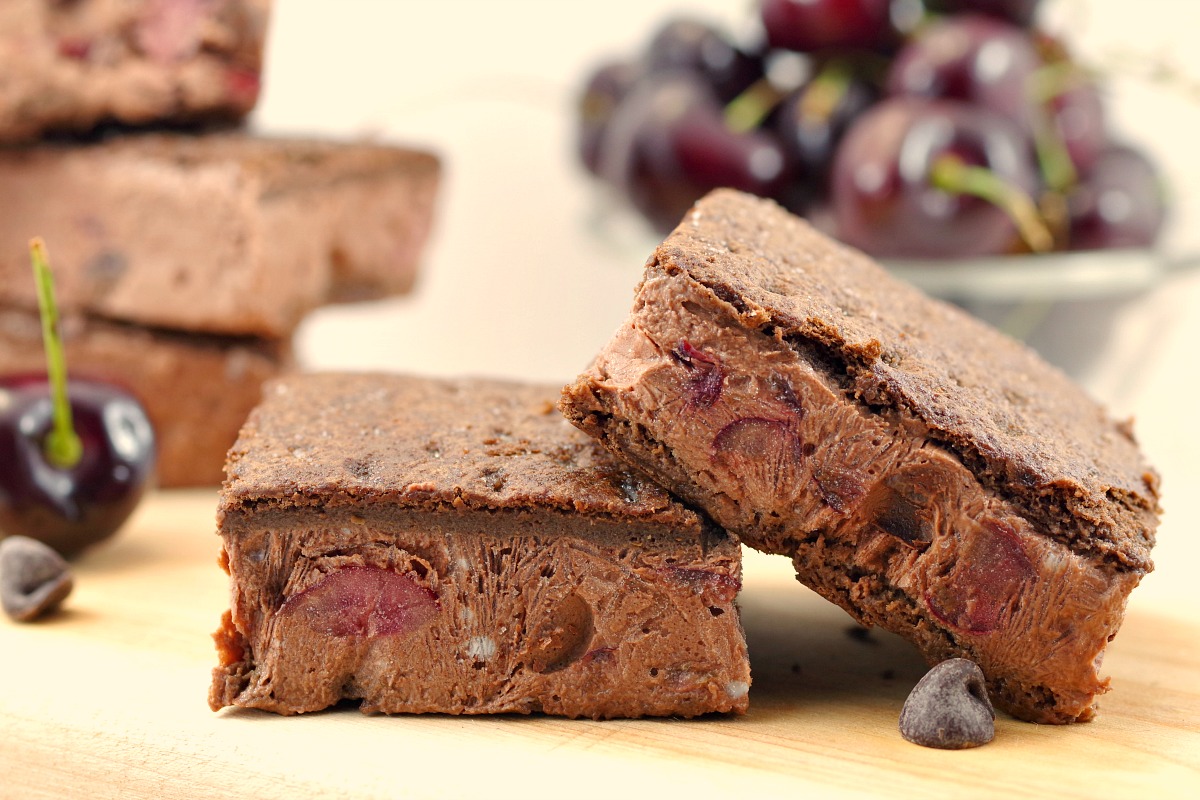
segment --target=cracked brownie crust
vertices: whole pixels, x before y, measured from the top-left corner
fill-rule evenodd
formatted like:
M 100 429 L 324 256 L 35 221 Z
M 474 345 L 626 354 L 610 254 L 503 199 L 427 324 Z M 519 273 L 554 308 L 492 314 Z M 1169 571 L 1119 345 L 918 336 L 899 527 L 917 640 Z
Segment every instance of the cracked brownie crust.
M 721 190 L 700 202 L 650 259 L 629 319 L 583 375 L 563 392 L 562 408 L 570 420 L 756 548 L 792 557 L 799 578 L 862 620 L 910 638 L 931 661 L 962 655 L 981 663 L 998 704 L 1022 718 L 1052 723 L 1089 719 L 1108 681 L 1098 674 L 1104 647 L 1119 627 L 1128 593 L 1152 567 L 1150 556 L 1158 514 L 1157 477 L 1142 458 L 1127 424 L 1117 423 L 1071 382 L 1024 347 L 957 310 L 898 282 L 864 256 L 830 241 L 771 203 Z
M 287 714 L 317 710 L 347 699 L 372 712 L 531 713 L 600 718 L 745 711 L 750 678 L 745 644 L 734 602 L 741 581 L 739 545 L 721 530 L 627 469 L 555 412 L 556 388 L 477 380 L 442 381 L 379 375 L 326 374 L 296 377 L 272 383 L 229 456 L 219 511 L 223 563 L 231 576 L 231 608 L 216 635 L 220 657 L 209 696 L 213 709 L 235 704 Z

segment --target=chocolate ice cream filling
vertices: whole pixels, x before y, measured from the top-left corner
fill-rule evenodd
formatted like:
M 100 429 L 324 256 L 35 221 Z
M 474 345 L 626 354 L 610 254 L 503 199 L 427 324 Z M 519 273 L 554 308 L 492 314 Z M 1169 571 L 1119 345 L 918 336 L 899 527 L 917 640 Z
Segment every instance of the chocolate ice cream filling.
M 745 709 L 750 678 L 734 602 L 741 583 L 737 544 L 725 536 L 710 541 L 690 533 L 675 535 L 658 524 L 591 525 L 584 536 L 562 534 L 563 514 L 496 515 L 384 509 L 368 512 L 292 509 L 229 520 L 226 563 L 240 570 L 240 586 L 220 635 L 227 641 L 210 699 L 214 708 L 232 704 L 289 714 L 322 709 L 345 698 L 362 699 L 364 711 L 478 713 L 542 711 L 569 716 L 683 715 Z

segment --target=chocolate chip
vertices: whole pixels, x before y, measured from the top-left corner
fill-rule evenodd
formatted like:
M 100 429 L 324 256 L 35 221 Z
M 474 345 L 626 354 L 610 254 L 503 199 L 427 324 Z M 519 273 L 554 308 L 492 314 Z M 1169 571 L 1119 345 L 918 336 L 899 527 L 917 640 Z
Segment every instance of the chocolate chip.
M 73 579 L 67 564 L 57 552 L 42 542 L 23 536 L 11 536 L 0 541 L 0 604 L 8 615 L 16 621 L 25 622 L 32 621 L 56 609 L 73 589 Z
M 920 680 L 910 693 L 902 709 L 899 720 L 899 731 L 906 740 L 919 745 L 943 749 L 961 749 L 979 746 L 992 740 L 994 733 L 994 711 L 986 690 L 984 675 L 977 664 L 967 659 L 955 658 L 940 662 Z

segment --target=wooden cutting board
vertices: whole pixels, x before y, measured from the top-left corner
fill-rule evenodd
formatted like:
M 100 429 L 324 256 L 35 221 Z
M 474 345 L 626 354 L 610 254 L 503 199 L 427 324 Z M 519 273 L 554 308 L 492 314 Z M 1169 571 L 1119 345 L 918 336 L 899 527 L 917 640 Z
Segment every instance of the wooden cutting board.
M 60 615 L 28 626 L 0 620 L 0 797 L 243 798 L 351 797 L 540 798 L 718 797 L 901 796 L 1200 797 L 1200 627 L 1187 609 L 1162 609 L 1135 601 L 1103 665 L 1114 681 L 1096 722 L 1066 727 L 1040 726 L 1000 717 L 994 742 L 976 750 L 949 752 L 921 748 L 901 740 L 895 725 L 902 702 L 926 667 L 903 640 L 875 631 L 863 636 L 845 613 L 794 583 L 787 560 L 748 553 L 741 601 L 754 672 L 751 712 L 742 718 L 592 722 L 538 717 L 367 717 L 349 708 L 290 718 L 243 710 L 209 711 L 205 698 L 215 657 L 210 635 L 227 603 L 227 580 L 216 564 L 215 491 L 159 493 L 143 505 L 125 532 L 76 563 L 77 588 Z

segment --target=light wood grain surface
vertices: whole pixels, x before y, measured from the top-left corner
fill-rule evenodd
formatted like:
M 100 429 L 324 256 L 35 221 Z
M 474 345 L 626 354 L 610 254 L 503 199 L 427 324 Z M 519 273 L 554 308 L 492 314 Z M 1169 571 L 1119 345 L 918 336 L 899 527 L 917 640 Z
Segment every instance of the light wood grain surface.
M 0 798 L 81 797 L 105 798 L 484 797 L 617 797 L 931 796 L 1184 797 L 1200 785 L 1200 625 L 1169 610 L 1135 602 L 1104 663 L 1114 683 L 1096 722 L 1066 727 L 1039 726 L 1000 717 L 994 742 L 972 751 L 942 752 L 908 744 L 896 730 L 902 700 L 926 668 L 904 641 L 878 632 L 855 638 L 850 617 L 793 582 L 787 560 L 748 553 L 741 607 L 753 658 L 752 710 L 743 718 L 591 722 L 539 717 L 368 717 L 349 707 L 290 719 L 244 710 L 209 711 L 205 695 L 216 656 L 209 636 L 227 602 L 226 577 L 216 565 L 215 491 L 160 493 L 141 508 L 127 531 L 77 562 L 77 590 L 60 614 L 39 624 L 0 623 Z

